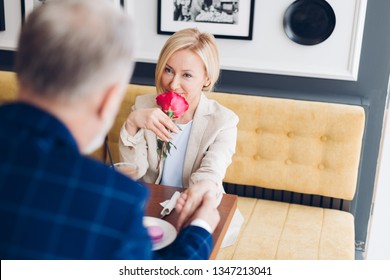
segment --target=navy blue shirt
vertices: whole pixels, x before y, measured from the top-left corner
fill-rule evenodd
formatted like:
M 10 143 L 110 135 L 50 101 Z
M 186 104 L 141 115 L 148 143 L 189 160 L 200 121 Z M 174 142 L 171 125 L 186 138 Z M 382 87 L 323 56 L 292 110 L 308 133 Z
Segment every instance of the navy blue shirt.
M 191 226 L 182 231 L 174 243 L 156 254 L 151 251 L 151 241 L 142 225 L 142 221 L 148 197 L 148 189 L 141 184 L 133 181 L 101 163 L 80 154 L 76 142 L 67 128 L 53 116 L 35 107 L 21 103 L 0 106 L 0 225 L 0 259 L 147 259 L 154 258 L 181 259 L 206 259 L 210 253 L 212 245 L 212 236 L 203 229 Z

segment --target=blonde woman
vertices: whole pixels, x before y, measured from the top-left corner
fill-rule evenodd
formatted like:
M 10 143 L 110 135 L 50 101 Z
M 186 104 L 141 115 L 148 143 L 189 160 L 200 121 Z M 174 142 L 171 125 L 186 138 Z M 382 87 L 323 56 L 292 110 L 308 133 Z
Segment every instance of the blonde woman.
M 211 34 L 200 32 L 196 29 L 184 29 L 173 34 L 167 41 L 161 51 L 156 67 L 155 79 L 157 94 L 173 91 L 184 97 L 190 106 L 181 118 L 175 119 L 177 126 L 156 104 L 156 94 L 138 96 L 133 108 L 121 130 L 119 145 L 121 160 L 128 162 L 136 162 L 139 167 L 139 176 L 141 181 L 179 187 L 184 189 L 182 194 L 177 203 L 176 208 L 180 213 L 177 227 L 181 228 L 200 204 L 204 195 L 209 191 L 220 200 L 223 190 L 222 182 L 227 168 L 230 164 L 236 147 L 238 117 L 231 111 L 213 100 L 208 99 L 204 93 L 212 90 L 219 76 L 220 68 L 218 51 L 215 38 Z M 172 148 L 170 153 L 164 161 L 159 165 L 160 160 L 157 150 L 157 138 L 175 143 L 176 149 Z

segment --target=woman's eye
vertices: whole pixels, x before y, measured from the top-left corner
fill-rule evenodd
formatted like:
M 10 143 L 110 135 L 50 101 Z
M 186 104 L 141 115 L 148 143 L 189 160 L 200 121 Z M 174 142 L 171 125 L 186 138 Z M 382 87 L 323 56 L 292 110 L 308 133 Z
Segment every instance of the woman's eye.
M 183 76 L 186 78 L 190 78 L 193 76 L 191 74 L 185 73 Z
M 172 69 L 171 69 L 167 67 L 163 70 L 167 73 L 173 73 Z

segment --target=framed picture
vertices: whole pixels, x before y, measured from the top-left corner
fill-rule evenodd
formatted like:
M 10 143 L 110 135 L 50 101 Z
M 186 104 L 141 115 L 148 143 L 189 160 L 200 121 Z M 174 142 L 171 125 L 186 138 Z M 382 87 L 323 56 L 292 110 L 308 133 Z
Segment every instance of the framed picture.
M 5 15 L 4 4 L 4 0 L 0 0 L 0 31 L 5 31 Z
M 206 31 L 211 33 L 217 38 L 235 39 L 244 40 L 252 40 L 254 6 L 255 0 L 235 0 L 237 1 L 216 0 L 158 0 L 158 10 L 157 33 L 160 34 L 170 35 L 179 30 L 186 28 L 195 27 L 202 31 Z
M 49 0 L 21 0 L 21 7 L 22 23 L 24 23 L 27 17 L 32 10 L 42 5 L 46 2 L 51 1 Z M 124 4 L 125 0 L 107 0 L 113 2 L 116 6 L 120 7 L 120 6 L 124 7 Z
M 21 7 L 22 23 L 24 23 L 29 13 L 35 8 L 39 7 L 39 6 L 44 4 L 47 0 L 21 0 Z

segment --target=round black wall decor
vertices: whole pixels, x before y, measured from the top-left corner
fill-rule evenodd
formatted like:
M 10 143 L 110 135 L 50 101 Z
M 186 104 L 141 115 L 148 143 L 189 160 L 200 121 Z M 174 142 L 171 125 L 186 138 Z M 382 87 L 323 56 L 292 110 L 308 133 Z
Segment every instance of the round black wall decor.
M 295 0 L 287 9 L 284 15 L 283 24 L 285 32 L 289 39 L 301 45 L 316 45 L 326 40 L 332 33 L 336 24 L 336 19 L 334 11 L 327 1 L 323 0 Z

